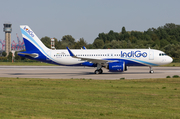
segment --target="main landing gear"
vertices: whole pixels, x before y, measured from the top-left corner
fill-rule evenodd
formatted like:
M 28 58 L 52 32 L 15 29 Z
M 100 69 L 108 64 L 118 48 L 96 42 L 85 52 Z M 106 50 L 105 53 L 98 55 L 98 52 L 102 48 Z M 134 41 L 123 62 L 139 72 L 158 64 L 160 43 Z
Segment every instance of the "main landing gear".
M 94 71 L 96 72 L 93 73 L 98 74 L 102 74 L 103 72 L 103 70 L 101 68 Z
M 153 71 L 151 66 L 149 66 L 150 70 L 149 73 L 151 73 L 151 74 L 155 72 Z
M 97 64 L 97 69 L 93 72 L 96 74 L 102 74 L 103 72 L 102 68 L 101 70 L 102 66 L 99 64 Z

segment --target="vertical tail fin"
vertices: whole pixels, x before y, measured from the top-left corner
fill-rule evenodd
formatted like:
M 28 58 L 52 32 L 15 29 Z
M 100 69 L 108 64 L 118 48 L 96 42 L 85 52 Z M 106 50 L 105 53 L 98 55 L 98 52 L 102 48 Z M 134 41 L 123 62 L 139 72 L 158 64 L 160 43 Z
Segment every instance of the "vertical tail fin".
M 40 40 L 36 35 L 30 28 L 29 26 L 25 25 L 21 25 L 20 27 L 22 34 L 23 39 L 25 44 L 26 51 L 39 51 L 43 52 L 49 49 L 40 41 Z

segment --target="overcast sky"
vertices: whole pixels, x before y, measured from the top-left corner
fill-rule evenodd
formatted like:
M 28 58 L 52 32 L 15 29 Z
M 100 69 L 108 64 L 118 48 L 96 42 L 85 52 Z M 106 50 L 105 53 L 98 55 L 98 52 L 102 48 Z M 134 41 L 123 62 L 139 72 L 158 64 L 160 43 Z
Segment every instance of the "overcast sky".
M 88 43 L 92 43 L 99 33 L 107 33 L 111 30 L 117 32 L 121 32 L 122 27 L 125 25 L 126 31 L 144 31 L 151 27 L 158 28 L 159 26 L 163 26 L 167 23 L 171 23 L 180 24 L 180 0 L 0 0 L 0 39 L 4 40 L 5 36 L 3 30 L 3 23 L 12 23 L 12 33 L 11 37 L 13 41 L 17 42 L 16 34 L 17 32 L 21 40 L 22 40 L 21 34 L 20 30 L 19 25 L 29 25 L 36 35 L 40 38 L 47 36 L 51 38 L 55 37 L 59 40 L 65 35 L 71 35 L 76 39 L 84 38 Z

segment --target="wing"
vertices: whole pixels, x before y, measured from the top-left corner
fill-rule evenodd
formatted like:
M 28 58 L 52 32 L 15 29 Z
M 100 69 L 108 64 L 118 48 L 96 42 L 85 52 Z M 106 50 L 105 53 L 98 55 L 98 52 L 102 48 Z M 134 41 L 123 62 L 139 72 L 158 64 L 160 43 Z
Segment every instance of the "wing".
M 74 55 L 74 53 L 67 47 L 66 47 L 71 57 L 81 59 L 81 61 L 87 61 L 91 63 L 101 64 L 105 64 L 109 62 L 116 62 L 116 60 L 107 60 L 92 58 L 76 57 L 78 56 Z

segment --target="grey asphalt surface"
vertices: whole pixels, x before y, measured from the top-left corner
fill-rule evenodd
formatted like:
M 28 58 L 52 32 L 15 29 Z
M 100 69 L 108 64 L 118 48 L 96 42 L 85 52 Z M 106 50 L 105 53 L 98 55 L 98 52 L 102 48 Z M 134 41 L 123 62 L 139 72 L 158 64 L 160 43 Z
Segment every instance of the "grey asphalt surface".
M 79 78 L 83 79 L 83 78 L 87 79 L 114 80 L 122 78 L 129 79 L 138 79 L 157 78 L 166 78 L 166 76 L 170 76 L 179 75 L 180 77 L 180 67 L 153 67 L 154 73 L 152 74 L 149 73 L 149 67 L 130 67 L 129 66 L 128 71 L 116 73 L 117 72 L 110 72 L 106 69 L 103 68 L 103 74 L 94 74 L 94 72 L 96 68 L 88 67 L 76 67 L 56 66 L 0 66 L 0 77 L 13 77 L 18 78 L 16 77 L 23 78 L 40 78 L 59 79 L 74 79 Z

